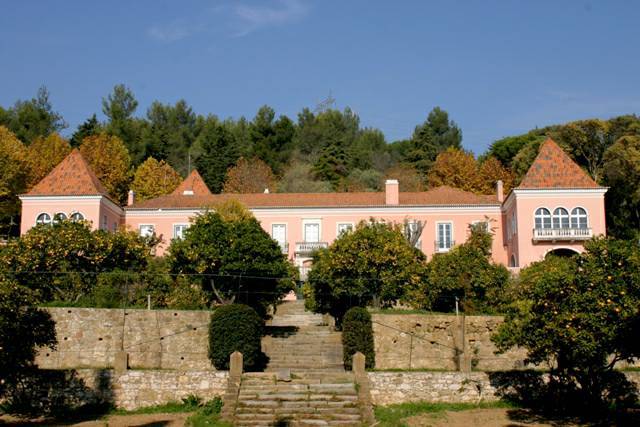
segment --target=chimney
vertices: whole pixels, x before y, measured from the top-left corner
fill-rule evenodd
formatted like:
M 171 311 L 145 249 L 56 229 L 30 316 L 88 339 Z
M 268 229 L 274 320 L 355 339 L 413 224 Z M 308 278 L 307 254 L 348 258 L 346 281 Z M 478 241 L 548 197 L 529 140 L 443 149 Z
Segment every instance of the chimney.
M 385 205 L 399 205 L 399 184 L 398 180 L 393 179 L 385 180 Z
M 129 190 L 128 195 L 127 206 L 130 206 L 134 204 L 135 200 L 135 193 L 133 190 Z
M 501 204 L 504 200 L 503 180 L 502 182 L 502 180 L 498 180 L 496 184 L 496 191 L 498 200 Z

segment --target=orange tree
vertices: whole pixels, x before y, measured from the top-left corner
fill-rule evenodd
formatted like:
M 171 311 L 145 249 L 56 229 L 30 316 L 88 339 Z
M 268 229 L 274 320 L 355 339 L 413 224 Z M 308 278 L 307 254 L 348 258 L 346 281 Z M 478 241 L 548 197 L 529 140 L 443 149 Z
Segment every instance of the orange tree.
M 419 287 L 425 278 L 425 257 L 423 253 L 410 245 L 401 230 L 400 226 L 374 221 L 367 222 L 363 221 L 353 231 L 342 235 L 328 248 L 317 251 L 313 258 L 313 268 L 309 274 L 307 291 L 311 307 L 315 312 L 328 313 L 335 317 L 338 324 L 349 308 L 357 306 L 364 307 L 376 302 L 384 306 L 390 306 L 405 296 L 405 289 Z
M 169 249 L 168 259 L 172 273 L 194 278 L 211 297 L 212 301 L 222 304 L 239 303 L 249 305 L 264 317 L 269 306 L 277 303 L 292 288 L 295 275 L 294 269 L 281 250 L 277 242 L 270 237 L 252 215 L 230 214 L 224 205 L 221 209 L 226 215 L 210 211 L 197 217 L 193 223 L 187 230 L 183 239 L 174 239 Z
M 86 222 L 63 221 L 53 225 L 40 224 L 32 228 L 24 235 L 17 239 L 10 241 L 0 252 L 0 275 L 32 290 L 44 301 L 56 300 L 68 302 L 75 302 L 90 294 L 97 281 L 98 274 L 117 270 L 140 270 L 146 267 L 152 242 L 129 231 L 110 232 L 101 230 L 92 231 Z
M 275 177 L 269 166 L 263 161 L 257 158 L 250 159 L 240 158 L 235 166 L 228 169 L 223 187 L 223 193 L 262 193 L 266 189 L 273 189 L 275 181 Z
M 640 254 L 636 243 L 598 238 L 586 243 L 586 253 L 569 258 L 551 258 L 533 264 L 521 272 L 515 291 L 514 301 L 508 308 L 504 322 L 492 339 L 501 351 L 517 346 L 527 349 L 527 362 L 551 366 L 551 390 L 555 409 L 601 410 L 614 405 L 630 404 L 637 399 L 637 391 L 626 382 L 623 375 L 615 369 L 617 363 L 624 360 L 629 361 L 640 356 Z M 561 403 L 576 406 L 560 407 Z M 563 393 L 561 399 L 557 393 Z

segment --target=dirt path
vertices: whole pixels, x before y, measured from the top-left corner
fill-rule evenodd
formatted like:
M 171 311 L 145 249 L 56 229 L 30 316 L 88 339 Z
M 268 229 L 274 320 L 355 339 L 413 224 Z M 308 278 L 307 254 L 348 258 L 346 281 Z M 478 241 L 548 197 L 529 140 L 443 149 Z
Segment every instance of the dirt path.
M 562 425 L 564 427 L 573 427 L 577 424 L 562 424 L 542 422 L 536 417 L 525 411 L 509 409 L 473 409 L 475 410 L 455 411 L 450 411 L 420 415 L 408 418 L 405 421 L 409 427 L 512 427 L 554 427 Z
M 109 416 L 105 419 L 75 423 L 56 423 L 52 424 L 48 422 L 18 422 L 17 420 L 4 417 L 0 418 L 0 425 L 15 426 L 62 426 L 85 427 L 183 427 L 186 419 L 191 413 L 172 413 L 173 414 L 115 415 Z

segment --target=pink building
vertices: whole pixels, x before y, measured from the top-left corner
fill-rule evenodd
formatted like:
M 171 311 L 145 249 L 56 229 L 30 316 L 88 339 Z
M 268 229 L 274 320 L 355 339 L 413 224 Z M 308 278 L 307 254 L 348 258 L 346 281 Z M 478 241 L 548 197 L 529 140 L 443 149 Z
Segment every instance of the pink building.
M 607 189 L 600 187 L 550 139 L 541 146 L 539 154 L 520 185 L 504 197 L 501 181 L 497 183 L 495 195 L 479 195 L 444 186 L 421 192 L 410 193 L 400 192 L 397 180 L 387 180 L 384 192 L 336 193 L 212 194 L 196 170 L 173 193 L 150 200 L 136 202 L 134 194 L 130 192 L 128 206 L 122 208 L 110 197 L 79 152 L 75 150 L 27 194 L 22 195 L 22 234 L 37 223 L 50 223 L 62 218 L 90 220 L 95 228 L 113 230 L 122 224 L 144 235 L 154 233 L 163 239 L 157 254 L 163 254 L 172 239 L 181 237 L 193 217 L 225 200 L 233 198 L 247 206 L 289 257 L 304 273 L 309 266 L 311 254 L 315 249 L 328 246 L 337 236 L 353 228 L 359 221 L 374 218 L 397 223 L 406 223 L 410 228 L 423 227 L 417 246 L 428 256 L 447 251 L 467 239 L 470 223 L 485 222 L 494 234 L 492 255 L 495 261 L 517 269 L 541 259 L 550 252 L 583 251 L 583 242 L 595 235 L 605 234 L 604 195 Z

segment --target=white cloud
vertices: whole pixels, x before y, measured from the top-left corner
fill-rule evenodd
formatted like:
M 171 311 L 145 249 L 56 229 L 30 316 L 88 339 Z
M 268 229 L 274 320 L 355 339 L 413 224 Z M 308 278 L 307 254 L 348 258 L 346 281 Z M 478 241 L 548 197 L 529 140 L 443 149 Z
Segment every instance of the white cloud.
M 234 35 L 237 37 L 241 37 L 263 28 L 274 26 L 278 26 L 301 19 L 308 14 L 309 10 L 308 6 L 303 0 L 279 0 L 272 6 L 255 5 L 242 4 L 236 5 L 233 9 L 233 13 L 239 20 L 238 30 Z
M 193 33 L 193 29 L 191 29 L 183 22 L 174 22 L 167 25 L 155 25 L 149 28 L 147 32 L 148 36 L 160 42 L 173 42 L 184 39 Z

